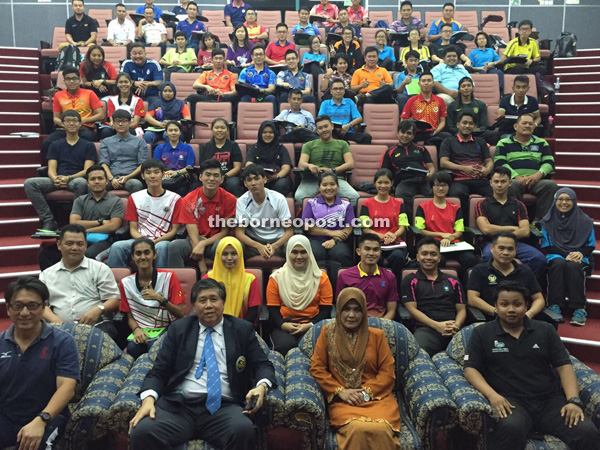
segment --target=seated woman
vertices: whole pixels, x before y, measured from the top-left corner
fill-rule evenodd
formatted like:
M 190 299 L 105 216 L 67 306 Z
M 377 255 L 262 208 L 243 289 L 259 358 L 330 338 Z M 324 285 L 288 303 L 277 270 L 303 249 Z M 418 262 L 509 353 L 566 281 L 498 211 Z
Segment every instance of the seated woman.
M 152 337 L 147 333 L 151 333 L 150 329 L 167 328 L 171 322 L 184 316 L 182 305 L 186 301 L 177 276 L 173 272 L 156 268 L 155 263 L 157 255 L 154 242 L 147 238 L 137 238 L 132 245 L 132 259 L 138 272 L 122 279 L 119 286 L 121 300 L 119 310 L 127 314 L 127 322 L 134 338 L 127 341 L 127 353 L 135 359 L 148 351 L 158 337 Z
M 309 235 L 312 251 L 318 261 L 330 260 L 339 262 L 342 267 L 350 267 L 354 265 L 354 260 L 351 247 L 346 241 L 352 233 L 352 227 L 351 223 L 355 218 L 354 210 L 348 200 L 343 200 L 337 195 L 339 186 L 337 176 L 332 172 L 324 172 L 319 175 L 318 181 L 320 194 L 307 202 L 302 211 L 302 219 L 305 223 L 305 229 Z
M 374 177 L 374 183 L 377 190 L 377 195 L 366 200 L 362 205 L 359 214 L 363 233 L 371 233 L 378 236 L 382 245 L 381 263 L 387 259 L 387 266 L 391 269 L 398 279 L 401 279 L 401 272 L 406 264 L 408 255 L 405 242 L 401 238 L 409 224 L 403 201 L 390 195 L 390 191 L 393 185 L 393 175 L 390 170 L 384 168 L 377 171 Z M 388 249 L 384 247 L 403 246 L 398 248 Z
M 345 27 L 342 31 L 342 39 L 330 47 L 330 56 L 334 56 L 340 53 L 343 53 L 349 56 L 348 67 L 348 71 L 351 75 L 354 71 L 354 70 L 361 67 L 364 63 L 360 43 L 355 38 L 354 30 L 350 27 Z
M 376 42 L 376 46 L 378 53 L 379 57 L 378 62 L 379 67 L 382 67 L 389 71 L 394 70 L 394 64 L 396 61 L 394 51 L 391 47 L 387 46 L 387 32 L 383 29 L 381 29 L 376 32 L 375 36 Z
M 87 89 L 91 89 L 100 98 L 113 94 L 117 72 L 112 64 L 105 60 L 105 53 L 103 48 L 97 45 L 92 45 L 85 54 L 84 60 L 79 67 L 81 79 L 81 86 Z
M 399 56 L 399 60 L 403 65 L 405 61 L 407 53 L 412 50 L 420 54 L 419 61 L 427 60 L 431 60 L 431 55 L 428 46 L 421 44 L 421 39 L 419 30 L 413 29 L 409 32 L 408 37 L 409 45 L 403 48 L 400 52 Z
M 560 188 L 555 195 L 555 205 L 550 209 L 541 222 L 543 235 L 541 247 L 545 250 L 548 263 L 548 305 L 555 313 L 562 314 L 562 309 L 568 305 L 573 310 L 571 325 L 581 326 L 585 325 L 587 314 L 585 308 L 586 304 L 585 277 L 591 275 L 593 262 L 592 253 L 595 248 L 595 236 L 593 220 L 581 210 L 577 203 L 576 193 L 571 188 Z
M 139 124 L 141 120 L 145 117 L 145 109 L 143 101 L 140 97 L 132 94 L 131 89 L 133 85 L 130 75 L 125 73 L 119 73 L 116 78 L 116 83 L 118 94 L 107 98 L 107 116 L 108 120 L 107 125 L 101 128 L 101 139 L 116 135 L 116 132 L 112 126 L 112 115 L 116 109 L 123 109 L 130 112 L 132 119 L 130 125 L 130 133 L 139 137 L 143 137 L 143 131 Z
M 260 126 L 258 132 L 258 142 L 248 149 L 246 157 L 246 166 L 253 164 L 257 164 L 263 167 L 267 175 L 268 180 L 265 187 L 278 192 L 285 196 L 289 195 L 293 188 L 293 183 L 289 176 L 293 165 L 287 149 L 277 141 L 277 126 L 271 121 L 264 121 Z
M 253 46 L 249 41 L 248 30 L 243 24 L 239 24 L 234 28 L 233 35 L 232 44 L 228 46 L 226 58 L 228 70 L 238 74 L 245 68 L 252 64 L 251 53 Z
M 464 231 L 464 224 L 462 212 L 460 206 L 446 200 L 449 188 L 452 183 L 452 176 L 447 171 L 438 171 L 431 177 L 430 182 L 434 195 L 433 199 L 420 204 L 417 208 L 414 221 L 415 227 L 421 230 L 422 236 L 431 236 L 440 241 L 441 248 L 448 247 L 452 244 L 459 243 Z M 441 254 L 440 266 L 445 266 L 447 258 L 456 260 L 460 265 L 464 281 L 468 269 L 478 263 L 473 250 L 459 250 Z
M 188 105 L 182 100 L 176 98 L 177 91 L 173 83 L 167 82 L 162 85 L 159 96 L 159 100 L 153 104 L 153 109 L 146 112 L 145 120 L 148 124 L 157 129 L 164 129 L 169 121 L 191 120 L 191 115 Z M 165 131 L 155 131 L 147 129 L 144 134 L 144 139 L 148 144 L 152 144 L 161 139 L 167 139 Z
M 349 65 L 352 60 L 348 55 L 341 53 L 332 58 L 334 68 L 336 69 L 328 68 L 323 78 L 321 85 L 321 90 L 323 93 L 322 100 L 329 100 L 332 96 L 330 90 L 333 81 L 340 79 L 344 82 L 346 90 L 344 97 L 354 99 L 355 95 L 350 89 L 352 76 L 348 71 Z
M 300 339 L 314 324 L 330 317 L 333 296 L 332 287 L 327 274 L 319 268 L 312 252 L 309 239 L 302 235 L 294 235 L 288 242 L 286 249 L 286 262 L 283 267 L 276 270 L 271 276 L 268 283 L 266 293 L 266 303 L 269 309 L 269 318 L 271 325 L 271 337 L 275 350 L 279 352 L 285 356 L 289 350 L 297 346 Z
M 217 246 L 213 267 L 203 278 L 211 278 L 224 284 L 227 295 L 224 312 L 225 313 L 254 323 L 258 316 L 258 310 L 261 303 L 260 288 L 255 275 L 245 270 L 242 245 L 239 240 L 231 236 L 227 236 L 221 240 Z
M 207 70 L 213 70 L 212 57 L 212 52 L 216 47 L 216 40 L 214 35 L 210 32 L 206 32 L 202 37 L 198 54 L 198 60 L 197 65 L 202 71 Z
M 493 73 L 497 74 L 499 81 L 500 92 L 504 92 L 504 74 L 501 70 L 496 68 L 496 66 L 500 61 L 500 57 L 496 51 L 490 47 L 488 34 L 484 32 L 478 32 L 475 37 L 476 48 L 471 51 L 468 56 L 472 63 L 472 68 L 479 73 Z
M 169 121 L 166 127 L 167 141 L 159 146 L 154 150 L 153 157 L 158 160 L 162 161 L 166 168 L 162 184 L 164 188 L 177 193 L 183 198 L 189 191 L 191 183 L 191 177 L 186 167 L 195 165 L 195 155 L 191 145 L 181 142 L 181 135 L 182 131 L 180 122 L 174 121 Z
M 400 446 L 398 435 L 401 423 L 397 400 L 393 394 L 395 383 L 394 359 L 383 331 L 379 329 L 369 328 L 365 294 L 357 288 L 344 288 L 337 297 L 335 322 L 324 327 L 319 336 L 311 361 L 310 372 L 324 392 L 331 425 L 336 429 L 336 438 L 340 450 L 359 449 L 398 450 Z
M 302 70 L 306 73 L 310 73 L 313 78 L 313 82 L 312 86 L 318 86 L 318 78 L 320 74 L 325 73 L 325 69 L 327 66 L 327 55 L 320 52 L 321 44 L 321 38 L 317 35 L 310 37 L 308 43 L 310 48 L 304 54 L 301 61 Z

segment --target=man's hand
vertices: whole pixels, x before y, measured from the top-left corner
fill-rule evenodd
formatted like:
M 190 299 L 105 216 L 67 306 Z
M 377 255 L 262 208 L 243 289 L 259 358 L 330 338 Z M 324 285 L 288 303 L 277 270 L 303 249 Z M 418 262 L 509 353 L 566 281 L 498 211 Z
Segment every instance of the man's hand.
M 365 79 L 360 86 L 361 86 L 361 89 L 367 88 L 369 86 L 369 82 L 368 79 Z
M 533 60 L 532 59 L 528 59 L 524 65 L 526 65 L 524 66 L 528 68 L 533 64 Z
M 451 97 L 455 99 L 458 98 L 458 92 L 454 90 L 449 90 L 447 94 L 451 96 Z
M 210 95 L 217 95 L 217 90 L 215 88 L 208 86 L 206 89 L 207 93 Z
M 446 337 L 453 336 L 455 333 L 455 322 L 454 320 L 450 320 L 448 321 L 436 322 L 436 331 L 438 331 L 441 335 Z
M 534 185 L 543 178 L 543 174 L 539 171 L 533 174 L 528 177 L 528 181 L 526 182 L 528 187 L 532 187 Z
M 477 177 L 480 173 L 480 172 L 475 165 L 467 165 L 465 166 L 461 166 L 461 171 L 470 177 L 473 178 Z
M 350 130 L 351 126 L 351 124 L 349 123 L 342 125 L 340 132 L 339 132 L 341 136 L 343 136 Z
M 322 246 L 326 249 L 328 250 L 334 247 L 336 243 L 334 239 L 330 239 L 322 243 Z
M 164 173 L 164 177 L 162 178 L 172 178 L 178 175 L 177 171 L 173 170 L 168 170 Z
M 565 417 L 565 424 L 571 428 L 578 425 L 578 423 L 584 421 L 584 415 L 583 411 L 580 407 L 576 405 L 571 403 L 567 403 L 566 405 L 561 408 L 561 417 Z
M 129 431 L 129 435 L 132 430 L 144 417 L 149 416 L 153 421 L 155 418 L 155 405 L 154 407 L 155 400 L 153 396 L 149 396 L 144 399 L 140 408 L 134 417 L 130 422 Z
M 203 259 L 206 245 L 205 243 L 206 239 L 203 239 L 192 249 L 191 258 L 198 261 Z
M 65 189 L 67 186 L 69 181 L 68 180 L 68 176 L 63 176 L 59 175 L 54 178 L 54 184 L 57 189 Z
M 97 323 L 101 316 L 103 311 L 99 307 L 95 306 L 86 311 L 78 320 L 78 323 L 83 324 L 94 326 Z
M 250 400 L 253 395 L 258 395 L 258 399 L 256 404 L 254 408 L 250 411 L 243 411 L 243 415 L 252 415 L 256 413 L 262 406 L 264 401 L 265 393 L 266 395 L 266 390 L 265 386 L 261 384 L 261 385 L 249 391 L 246 396 L 246 401 Z
M 270 244 L 259 244 L 258 250 L 261 256 L 265 259 L 269 259 L 272 255 L 272 248 Z
M 319 168 L 317 165 L 313 164 L 308 164 L 307 166 L 308 170 L 316 176 L 320 175 L 319 174 Z
M 121 179 L 116 177 L 111 181 L 111 187 L 112 185 L 113 189 L 118 189 L 122 188 L 122 185 L 119 180 Z
M 38 416 L 29 423 L 20 429 L 17 435 L 17 441 L 19 444 L 18 450 L 36 450 L 40 447 L 41 440 L 44 434 L 46 425 Z
M 517 176 L 513 179 L 515 180 L 522 184 L 527 185 L 529 177 L 521 176 Z
M 147 343 L 149 337 L 142 329 L 138 327 L 133 332 L 134 336 L 133 340 L 135 344 L 142 344 Z
M 352 406 L 358 406 L 364 403 L 364 399 L 362 393 L 362 389 L 344 389 L 338 393 L 338 397 L 344 402 Z
M 508 400 L 499 394 L 495 393 L 496 394 L 491 395 L 488 399 L 493 409 L 496 413 L 499 418 L 506 418 L 510 414 L 512 414 L 512 409 L 516 408 Z

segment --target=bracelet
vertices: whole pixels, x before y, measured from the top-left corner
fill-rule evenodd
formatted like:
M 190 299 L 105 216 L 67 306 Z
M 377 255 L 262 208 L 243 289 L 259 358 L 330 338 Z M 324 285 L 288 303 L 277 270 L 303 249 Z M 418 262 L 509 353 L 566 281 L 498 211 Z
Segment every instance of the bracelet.
M 137 326 L 132 330 L 132 334 L 133 333 L 138 329 L 141 327 Z

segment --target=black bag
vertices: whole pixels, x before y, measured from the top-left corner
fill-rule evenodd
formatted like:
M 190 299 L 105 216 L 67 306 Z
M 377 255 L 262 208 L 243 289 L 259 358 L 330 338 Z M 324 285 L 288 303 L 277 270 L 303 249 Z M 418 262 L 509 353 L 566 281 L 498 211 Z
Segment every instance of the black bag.
M 567 32 L 562 32 L 560 37 L 557 39 L 555 48 L 552 55 L 555 58 L 569 58 L 577 56 L 577 51 L 576 47 L 577 41 L 577 37 L 573 33 Z
M 79 48 L 76 46 L 71 44 L 62 48 L 59 53 L 56 64 L 56 71 L 62 71 L 69 67 L 73 67 L 78 69 L 81 62 L 81 54 Z

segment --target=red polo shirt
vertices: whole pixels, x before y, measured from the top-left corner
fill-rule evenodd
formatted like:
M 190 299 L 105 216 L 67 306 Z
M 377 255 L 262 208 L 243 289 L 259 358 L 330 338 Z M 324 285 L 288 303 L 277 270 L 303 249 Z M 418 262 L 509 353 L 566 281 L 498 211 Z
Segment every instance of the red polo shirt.
M 266 56 L 272 60 L 276 61 L 280 61 L 285 60 L 285 53 L 289 50 L 296 50 L 295 44 L 287 41 L 285 45 L 281 46 L 278 41 L 276 42 L 271 42 L 267 47 L 266 52 Z
M 215 196 L 211 199 L 206 198 L 203 192 L 203 186 L 187 194 L 182 202 L 179 215 L 175 218 L 174 222 L 182 224 L 196 224 L 200 235 L 209 238 L 221 231 L 221 227 L 216 220 L 229 218 L 235 216 L 236 208 L 236 197 L 219 187 Z M 210 220 L 211 216 L 215 218 L 215 222 Z

